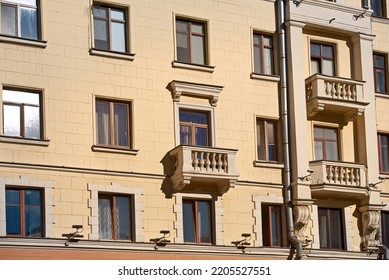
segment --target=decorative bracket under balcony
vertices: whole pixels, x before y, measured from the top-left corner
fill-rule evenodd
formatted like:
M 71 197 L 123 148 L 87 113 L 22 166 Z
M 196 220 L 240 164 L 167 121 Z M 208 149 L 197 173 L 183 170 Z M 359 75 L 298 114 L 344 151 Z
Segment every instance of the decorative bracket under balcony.
M 173 186 L 173 191 L 180 191 L 186 188 L 190 185 L 197 185 L 205 188 L 212 187 L 217 189 L 215 191 L 222 194 L 228 191 L 230 187 L 234 187 L 239 175 L 236 166 L 236 154 L 237 150 L 231 149 L 225 149 L 209 147 L 192 146 L 186 145 L 179 145 L 168 153 L 174 159 L 174 172 L 170 179 Z
M 220 93 L 224 86 L 201 84 L 186 82 L 173 80 L 168 84 L 167 89 L 171 91 L 172 97 L 175 102 L 179 102 L 182 95 L 194 96 L 196 97 L 209 99 L 210 105 L 216 108 Z
M 349 122 L 362 115 L 366 107 L 369 103 L 365 101 L 364 92 L 364 87 L 363 89 L 364 82 L 342 78 L 341 78 L 316 74 L 310 77 L 305 80 L 306 88 L 307 113 L 308 117 L 312 117 L 320 113 L 338 114 L 342 117 L 345 123 Z

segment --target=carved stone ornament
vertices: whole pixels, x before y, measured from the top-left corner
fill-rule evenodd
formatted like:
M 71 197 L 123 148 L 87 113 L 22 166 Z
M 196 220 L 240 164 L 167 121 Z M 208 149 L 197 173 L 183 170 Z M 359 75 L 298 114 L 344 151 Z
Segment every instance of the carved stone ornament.
M 293 210 L 294 216 L 294 228 L 296 237 L 301 241 L 304 242 L 307 240 L 307 236 L 304 235 L 307 226 L 310 219 L 310 211 L 308 206 L 304 205 L 297 205 L 299 206 L 294 206 Z
M 380 226 L 380 212 L 378 211 L 366 211 L 362 213 L 363 237 L 362 248 L 367 249 L 370 247 L 375 247 L 379 245 L 379 241 L 375 239 L 377 233 Z

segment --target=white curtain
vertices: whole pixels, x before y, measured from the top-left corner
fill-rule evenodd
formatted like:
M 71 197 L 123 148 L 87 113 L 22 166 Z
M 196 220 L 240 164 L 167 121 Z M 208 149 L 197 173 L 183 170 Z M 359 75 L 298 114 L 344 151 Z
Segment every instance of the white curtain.
M 100 239 L 112 239 L 112 212 L 111 203 L 109 198 L 99 198 L 99 235 Z

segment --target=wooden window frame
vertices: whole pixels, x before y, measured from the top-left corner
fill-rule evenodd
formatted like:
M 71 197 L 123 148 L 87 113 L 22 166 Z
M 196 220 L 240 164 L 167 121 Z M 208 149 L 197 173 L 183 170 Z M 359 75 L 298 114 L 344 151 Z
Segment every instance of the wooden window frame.
M 183 61 L 179 60 L 178 55 L 177 53 L 177 61 L 181 63 L 185 63 L 197 65 L 205 66 L 209 64 L 208 60 L 207 45 L 207 26 L 206 22 L 184 18 L 178 17 L 175 19 L 176 25 L 177 26 L 177 21 L 184 22 L 188 25 L 188 32 L 183 32 L 176 29 L 176 33 L 187 34 L 189 39 L 189 49 L 190 61 L 188 62 Z M 192 38 L 194 36 L 203 37 L 203 41 L 204 43 L 202 47 L 203 47 L 204 57 L 204 64 L 200 64 L 196 63 L 193 62 L 192 49 L 193 51 Z M 192 24 L 201 24 L 203 27 L 204 32 L 202 33 L 192 32 Z M 177 50 L 177 46 L 176 44 L 176 48 Z
M 20 204 L 17 205 L 20 207 L 20 230 L 21 234 L 20 235 L 16 234 L 7 234 L 7 236 L 14 237 L 28 237 L 33 238 L 35 237 L 33 236 L 27 236 L 26 234 L 25 221 L 25 194 L 24 196 L 25 191 L 30 190 L 36 190 L 40 192 L 41 199 L 39 208 L 40 208 L 41 221 L 42 227 L 41 226 L 42 232 L 42 236 L 36 237 L 35 238 L 41 238 L 45 237 L 45 223 L 44 194 L 43 190 L 38 188 L 28 188 L 12 186 L 13 187 L 6 187 L 6 193 L 8 189 L 9 190 L 15 190 L 19 191 L 19 194 Z M 6 206 L 11 205 L 15 205 L 13 204 L 7 204 L 7 202 L 5 202 Z M 35 206 L 33 207 L 37 207 L 39 206 Z
M 379 162 L 379 167 L 380 173 L 382 173 L 389 174 L 389 168 L 388 166 L 388 170 L 383 170 L 383 157 L 384 155 L 382 153 L 381 148 L 383 144 L 382 145 L 381 137 L 386 137 L 389 144 L 389 134 L 379 133 L 378 136 L 378 144 Z M 388 154 L 386 156 L 388 159 L 389 162 L 389 145 L 388 146 Z
M 4 6 L 15 7 L 16 9 L 16 16 L 15 21 L 17 29 L 17 34 L 15 35 L 8 35 L 1 33 L 2 36 L 9 36 L 18 38 L 22 39 L 33 40 L 40 40 L 41 38 L 41 30 L 40 17 L 41 19 L 40 10 L 40 1 L 42 0 L 36 0 L 36 5 L 31 5 L 12 2 L 10 2 L 6 0 L 0 0 L 0 13 L 1 11 L 1 7 Z M 20 7 L 24 7 L 37 10 L 36 11 L 37 17 L 37 23 L 36 21 L 37 27 L 37 38 L 31 39 L 33 38 L 22 37 L 21 35 L 20 12 Z
M 284 244 L 283 231 L 284 227 L 283 222 L 283 218 L 282 205 L 278 204 L 273 204 L 263 203 L 261 204 L 262 222 L 263 247 L 264 246 L 279 247 L 283 247 L 286 245 Z M 272 209 L 277 209 L 278 213 L 278 222 L 277 227 L 279 228 L 279 232 L 277 234 L 280 244 L 274 244 L 273 238 L 273 227 L 272 218 L 271 213 L 272 215 Z
M 100 200 L 100 198 L 109 198 L 111 204 L 112 226 L 112 239 L 109 240 L 121 240 L 134 241 L 135 239 L 135 228 L 134 223 L 135 219 L 134 212 L 134 202 L 133 195 L 114 193 L 101 193 L 99 192 L 98 196 L 98 200 Z M 130 235 L 130 239 L 119 239 L 115 236 L 117 236 L 117 218 L 114 212 L 116 208 L 116 198 L 119 196 L 128 197 L 130 202 L 129 209 L 128 217 L 130 226 L 129 235 Z
M 215 242 L 215 236 L 214 223 L 215 225 L 214 216 L 214 209 L 213 202 L 210 200 L 206 199 L 184 198 L 182 200 L 182 205 L 183 205 L 189 201 L 192 205 L 192 211 L 194 218 L 194 222 L 195 242 L 193 243 L 199 244 L 214 244 Z M 210 209 L 209 214 L 209 219 L 211 223 L 210 227 L 211 241 L 212 242 L 200 242 L 200 237 L 198 234 L 198 224 L 199 226 L 198 217 L 198 205 L 197 207 L 199 201 L 204 202 L 208 202 L 209 204 Z M 184 242 L 187 243 L 192 243 L 192 242 L 185 241 L 185 235 L 184 238 Z M 183 219 L 183 226 L 185 226 L 185 222 Z
M 332 61 L 332 69 L 335 77 L 336 75 L 335 55 L 335 49 L 334 45 L 330 44 L 323 43 L 317 42 L 310 42 L 310 47 L 313 45 L 319 45 L 320 47 L 320 56 L 317 56 L 310 54 L 310 62 L 313 61 L 318 61 L 319 65 L 319 71 L 317 74 L 325 75 L 323 74 L 323 60 Z M 323 55 L 323 48 L 324 46 L 329 47 L 331 47 L 333 55 L 333 57 L 327 57 Z
M 387 225 L 386 220 L 385 218 L 384 220 L 384 216 L 389 216 L 389 212 L 387 211 L 381 211 L 381 224 L 382 240 L 383 244 L 388 247 L 389 245 L 389 222 Z M 385 242 L 388 241 L 388 243 Z
M 108 49 L 106 49 L 96 48 L 94 41 L 95 39 L 95 30 L 93 33 L 93 45 L 95 50 L 111 52 L 116 53 L 129 53 L 128 36 L 128 10 L 127 8 L 112 6 L 103 3 L 97 2 L 98 3 L 93 3 L 92 7 L 92 12 L 95 7 L 102 8 L 106 8 L 107 10 L 107 17 L 102 17 L 96 16 L 92 13 L 93 25 L 95 19 L 102 20 L 106 21 L 108 26 L 107 31 L 108 45 Z M 125 51 L 123 52 L 112 50 L 112 22 L 116 22 L 123 23 L 125 28 L 124 29 L 124 37 L 125 43 L 124 47 Z M 122 10 L 124 15 L 124 20 L 114 19 L 112 19 L 111 14 L 111 9 Z
M 271 120 L 267 119 L 257 118 L 256 124 L 257 134 L 257 157 L 258 161 L 274 162 L 278 162 L 278 157 L 279 153 L 278 148 L 279 148 L 279 144 L 277 140 L 278 138 L 278 121 L 276 120 Z M 264 127 L 264 132 L 263 130 L 264 135 L 265 145 L 265 159 L 260 159 L 259 155 L 260 151 L 258 147 L 258 143 L 259 139 L 258 140 L 258 135 L 259 123 L 262 122 Z M 269 139 L 267 127 L 268 124 L 273 124 L 274 128 L 273 134 L 274 132 L 275 159 L 270 161 L 269 156 Z
M 16 102 L 6 101 L 2 100 L 3 120 L 3 128 L 2 135 L 6 136 L 10 135 L 5 134 L 4 127 L 4 117 L 5 119 L 4 110 L 4 105 L 9 106 L 18 107 L 20 110 L 20 121 L 19 125 L 20 129 L 20 134 L 19 136 L 9 136 L 11 137 L 18 137 L 26 139 L 36 139 L 34 138 L 27 138 L 25 135 L 25 107 L 30 107 L 39 108 L 39 136 L 38 140 L 44 139 L 43 138 L 43 111 L 42 100 L 43 100 L 41 91 L 27 90 L 26 89 L 10 88 L 7 87 L 2 90 L 21 92 L 31 94 L 37 94 L 39 97 L 39 105 L 32 104 L 20 102 Z
M 112 100 L 108 99 L 100 98 L 96 98 L 96 103 L 99 102 L 105 102 L 109 104 L 109 128 L 110 126 L 109 143 L 111 144 L 102 144 L 98 143 L 98 135 L 96 135 L 96 146 L 101 147 L 113 148 L 126 149 L 132 149 L 132 116 L 132 105 L 131 101 Z M 127 126 L 128 132 L 128 146 L 126 146 L 114 145 L 115 141 L 114 118 L 114 104 L 122 104 L 127 106 L 127 110 L 128 114 L 127 118 L 128 128 Z M 96 127 L 97 125 L 97 118 L 96 120 Z M 96 116 L 97 114 L 97 108 L 96 111 Z
M 210 136 L 210 117 L 209 112 L 205 111 L 198 110 L 186 109 L 181 108 L 180 110 L 179 108 L 179 113 L 183 111 L 196 113 L 203 114 L 206 116 L 207 120 L 207 124 L 192 123 L 188 122 L 179 121 L 179 127 L 181 130 L 181 126 L 185 126 L 190 127 L 191 131 L 191 145 L 195 146 L 197 145 L 196 140 L 196 128 L 205 128 L 206 130 L 206 146 L 210 146 L 211 141 Z
M 386 0 L 371 0 L 370 7 L 373 11 L 373 12 L 372 16 L 377 17 L 386 18 L 387 14 L 386 9 Z M 378 1 L 379 5 L 379 10 L 374 10 L 374 6 L 373 1 Z
M 377 53 L 373 53 L 373 64 L 374 78 L 375 92 L 383 94 L 387 94 L 387 56 L 383 54 Z M 384 91 L 378 91 L 377 82 L 377 73 L 384 73 Z M 376 65 L 376 61 L 375 58 L 376 56 L 383 57 L 384 59 L 384 68 L 381 68 Z
M 256 72 L 255 69 L 255 64 L 256 64 L 254 55 L 254 73 L 257 74 L 264 75 L 273 75 L 275 74 L 274 65 L 274 40 L 273 36 L 256 32 L 254 32 L 253 37 L 253 49 L 254 51 L 256 46 L 257 47 L 261 50 L 259 54 L 262 58 L 262 63 L 260 66 L 260 72 Z M 271 58 L 270 56 L 271 62 L 271 72 L 270 74 L 266 74 L 265 71 L 265 64 L 264 66 L 265 58 L 264 60 L 265 54 L 265 49 L 270 49 L 271 51 Z M 255 44 L 254 42 L 254 38 L 258 36 L 262 38 L 261 39 L 262 44 Z M 266 45 L 262 42 L 264 42 L 264 38 L 270 38 L 271 40 L 271 45 Z
M 345 250 L 345 240 L 344 236 L 345 232 L 344 221 L 344 217 L 343 212 L 341 208 L 334 208 L 318 207 L 318 217 L 320 220 L 320 210 L 324 210 L 326 213 L 327 220 L 326 226 L 327 232 L 326 230 L 326 235 L 328 246 L 329 247 L 321 247 L 321 249 L 336 250 Z M 333 247 L 332 244 L 332 235 L 333 237 L 332 226 L 330 220 L 330 211 L 335 211 L 339 213 L 340 214 L 341 230 L 340 234 L 341 236 L 341 248 Z M 320 222 L 319 220 L 319 224 L 320 226 Z
M 337 161 L 339 161 L 341 157 L 340 156 L 339 129 L 334 127 L 330 127 L 314 125 L 313 127 L 314 141 L 314 145 L 316 142 L 320 142 L 322 143 L 323 151 L 323 159 L 320 160 L 327 160 L 327 155 L 326 142 L 333 142 L 337 143 L 336 148 L 337 146 L 337 153 L 338 157 Z M 314 130 L 316 128 L 320 128 L 325 129 L 336 130 L 336 141 L 330 139 L 324 138 L 326 137 L 320 138 L 322 137 L 316 137 Z M 317 159 L 315 158 L 315 160 L 319 160 Z

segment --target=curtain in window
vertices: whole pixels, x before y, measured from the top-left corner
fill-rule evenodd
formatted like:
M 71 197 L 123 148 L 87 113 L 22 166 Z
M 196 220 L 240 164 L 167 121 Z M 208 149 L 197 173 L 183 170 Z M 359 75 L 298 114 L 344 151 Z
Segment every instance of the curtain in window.
M 112 213 L 111 202 L 109 198 L 105 198 L 99 198 L 99 237 L 102 239 L 112 239 Z
M 98 144 L 102 144 L 109 145 L 110 143 L 109 138 L 110 134 L 109 121 L 109 102 L 97 101 L 96 104 L 96 128 L 97 142 Z
M 114 120 L 115 146 L 127 146 L 129 145 L 128 140 L 128 117 L 127 106 L 128 105 L 115 103 L 114 106 Z
M 322 209 L 319 209 L 319 231 L 320 243 L 320 247 L 324 248 L 328 248 L 329 247 L 327 233 L 328 232 L 327 227 L 327 218 L 326 211 Z

